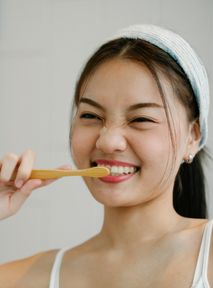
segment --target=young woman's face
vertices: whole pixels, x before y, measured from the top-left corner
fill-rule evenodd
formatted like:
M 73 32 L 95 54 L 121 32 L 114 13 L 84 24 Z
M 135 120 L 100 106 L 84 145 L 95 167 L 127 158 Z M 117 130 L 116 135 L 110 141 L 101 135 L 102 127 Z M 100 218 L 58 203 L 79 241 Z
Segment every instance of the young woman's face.
M 97 164 L 112 168 L 112 176 L 104 178 L 84 178 L 86 184 L 96 200 L 110 207 L 129 206 L 144 203 L 166 193 L 171 193 L 175 176 L 184 155 L 187 141 L 189 126 L 185 109 L 177 100 L 168 82 L 162 76 L 160 79 L 169 105 L 172 118 L 171 124 L 175 130 L 176 157 L 174 166 L 172 166 L 175 157 L 165 111 L 157 85 L 150 72 L 146 67 L 129 60 L 114 59 L 106 62 L 100 66 L 90 78 L 83 93 L 80 97 L 80 102 L 73 122 L 71 143 L 72 153 L 76 166 L 81 169 L 90 167 Z

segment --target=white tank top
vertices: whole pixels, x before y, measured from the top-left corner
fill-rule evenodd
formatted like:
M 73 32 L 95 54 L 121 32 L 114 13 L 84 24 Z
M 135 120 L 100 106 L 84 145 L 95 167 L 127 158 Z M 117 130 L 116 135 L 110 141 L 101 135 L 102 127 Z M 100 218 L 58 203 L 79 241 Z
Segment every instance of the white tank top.
M 211 236 L 213 224 L 213 219 L 206 223 L 202 238 L 199 254 L 198 258 L 194 275 L 193 283 L 191 288 L 211 288 L 208 282 L 207 273 L 208 275 L 208 263 L 210 247 L 211 240 Z M 52 269 L 49 288 L 59 288 L 59 278 L 61 263 L 65 252 L 71 248 L 69 246 L 68 248 L 64 248 L 58 251 L 56 255 L 55 261 Z

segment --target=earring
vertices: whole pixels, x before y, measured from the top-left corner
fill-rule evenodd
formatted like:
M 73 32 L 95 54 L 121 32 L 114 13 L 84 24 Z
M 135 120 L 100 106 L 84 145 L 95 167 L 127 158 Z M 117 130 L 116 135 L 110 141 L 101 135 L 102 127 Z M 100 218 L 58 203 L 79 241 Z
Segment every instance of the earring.
M 193 155 L 190 153 L 187 158 L 187 159 L 184 160 L 185 163 L 189 164 L 193 162 Z

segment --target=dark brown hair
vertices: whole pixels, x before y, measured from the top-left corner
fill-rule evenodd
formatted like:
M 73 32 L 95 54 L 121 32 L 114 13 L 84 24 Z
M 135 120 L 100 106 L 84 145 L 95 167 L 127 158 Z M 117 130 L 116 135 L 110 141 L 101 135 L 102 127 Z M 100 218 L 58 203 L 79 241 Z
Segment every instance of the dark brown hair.
M 174 160 L 176 156 L 176 147 L 175 134 L 173 130 L 174 124 L 169 122 L 173 120 L 170 114 L 170 110 L 159 78 L 159 73 L 163 74 L 170 82 L 176 95 L 185 108 L 189 122 L 198 119 L 199 115 L 199 111 L 192 88 L 188 79 L 182 68 L 178 64 L 171 56 L 161 49 L 154 45 L 142 39 L 136 39 L 120 38 L 108 42 L 102 45 L 90 58 L 87 62 L 76 84 L 74 99 L 72 110 L 72 115 L 75 108 L 78 107 L 80 95 L 85 87 L 88 80 L 98 67 L 100 65 L 108 60 L 115 58 L 128 59 L 146 66 L 148 68 L 156 82 L 164 105 L 169 129 L 171 137 L 172 146 L 174 150 Z M 201 163 L 201 158 L 203 158 L 205 153 L 204 148 L 195 155 L 194 160 L 190 165 L 185 163 L 182 164 L 177 174 L 173 191 L 173 204 L 176 212 L 185 217 L 202 218 L 206 218 L 207 214 L 205 190 L 205 185 L 203 169 Z

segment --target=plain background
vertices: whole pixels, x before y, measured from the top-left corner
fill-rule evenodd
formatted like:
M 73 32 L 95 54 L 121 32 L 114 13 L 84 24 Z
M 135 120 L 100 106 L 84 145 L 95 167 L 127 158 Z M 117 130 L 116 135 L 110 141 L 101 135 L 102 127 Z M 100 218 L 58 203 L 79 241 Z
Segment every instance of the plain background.
M 0 158 L 7 152 L 21 153 L 29 147 L 35 151 L 37 158 L 35 166 L 41 168 L 53 168 L 63 164 L 71 163 L 68 141 L 70 109 L 75 83 L 84 63 L 99 45 L 119 29 L 132 24 L 145 23 L 157 24 L 174 30 L 184 37 L 195 49 L 202 59 L 208 71 L 210 87 L 213 79 L 213 0 L 147 0 L 25 0 L 0 0 Z M 81 179 L 73 178 L 62 179 L 52 185 L 42 189 L 35 190 L 17 215 L 0 222 L 0 263 L 23 257 L 45 250 L 67 246 L 73 246 L 84 241 L 100 230 L 103 218 L 103 207 L 93 199 Z M 210 164 L 207 170 L 208 194 L 208 201 L 210 209 L 210 217 L 213 217 L 213 197 L 211 196 L 213 184 L 212 176 L 213 164 Z M 213 150 L 213 132 L 210 124 L 208 146 Z M 213 119 L 210 114 L 209 124 Z

